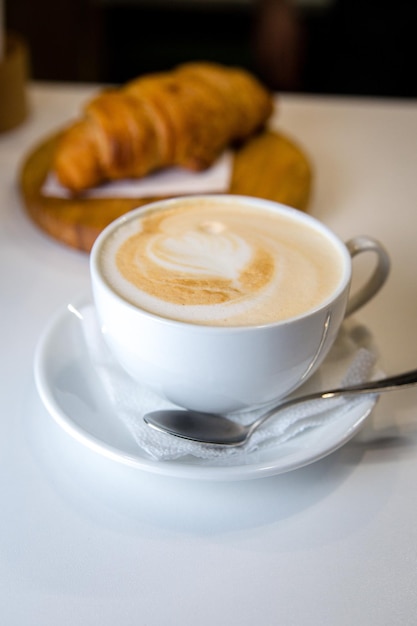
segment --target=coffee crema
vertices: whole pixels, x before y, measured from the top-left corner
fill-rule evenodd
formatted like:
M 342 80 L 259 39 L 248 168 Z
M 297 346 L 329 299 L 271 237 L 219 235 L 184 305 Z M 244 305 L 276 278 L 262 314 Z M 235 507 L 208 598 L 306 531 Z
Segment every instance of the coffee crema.
M 133 304 L 150 312 L 171 319 L 207 325 L 226 326 L 258 325 L 275 322 L 298 316 L 318 306 L 332 294 L 340 283 L 342 275 L 341 255 L 335 244 L 318 229 L 308 225 L 289 214 L 267 209 L 248 207 L 238 202 L 226 203 L 200 199 L 198 203 L 183 203 L 168 208 L 144 211 L 143 215 L 124 223 L 105 241 L 101 253 L 102 269 L 107 282 L 119 295 Z

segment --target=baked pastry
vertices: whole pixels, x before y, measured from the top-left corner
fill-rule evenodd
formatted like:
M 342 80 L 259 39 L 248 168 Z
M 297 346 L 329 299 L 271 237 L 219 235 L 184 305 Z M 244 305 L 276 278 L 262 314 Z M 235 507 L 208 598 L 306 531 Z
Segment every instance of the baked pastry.
M 196 62 L 182 65 L 169 72 L 145 75 L 130 82 L 121 88 L 105 90 L 87 104 L 83 112 L 83 117 L 64 130 L 55 152 L 53 168 L 60 183 L 76 194 L 106 181 L 126 178 L 138 178 L 163 167 L 177 165 L 196 171 L 204 169 L 211 165 L 223 150 L 236 142 L 242 142 L 265 125 L 273 110 L 272 94 L 251 74 L 244 69 L 227 67 L 212 63 Z

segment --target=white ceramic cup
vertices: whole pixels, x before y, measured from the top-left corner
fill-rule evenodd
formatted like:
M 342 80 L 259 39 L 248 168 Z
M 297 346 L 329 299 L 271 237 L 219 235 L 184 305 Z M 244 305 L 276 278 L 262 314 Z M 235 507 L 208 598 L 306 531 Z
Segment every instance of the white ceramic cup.
M 295 389 L 316 371 L 328 353 L 346 316 L 352 313 L 369 301 L 380 289 L 388 276 L 390 264 L 388 255 L 381 244 L 372 238 L 364 236 L 353 238 L 345 244 L 323 224 L 309 215 L 277 203 L 257 198 L 225 195 L 215 195 L 216 202 L 237 202 L 249 207 L 289 213 L 303 225 L 309 225 L 318 230 L 335 245 L 342 263 L 342 278 L 332 295 L 316 308 L 295 318 L 259 326 L 210 326 L 170 320 L 143 310 L 123 299 L 108 283 L 104 277 L 100 260 L 104 242 L 126 221 L 143 215 L 147 211 L 183 204 L 182 198 L 159 201 L 132 211 L 111 223 L 98 237 L 92 249 L 90 261 L 92 288 L 96 310 L 105 340 L 115 358 L 130 376 L 180 406 L 205 412 L 225 413 L 263 405 L 279 399 Z M 352 273 L 352 256 L 369 251 L 375 254 L 375 268 L 371 276 L 355 295 L 349 296 Z

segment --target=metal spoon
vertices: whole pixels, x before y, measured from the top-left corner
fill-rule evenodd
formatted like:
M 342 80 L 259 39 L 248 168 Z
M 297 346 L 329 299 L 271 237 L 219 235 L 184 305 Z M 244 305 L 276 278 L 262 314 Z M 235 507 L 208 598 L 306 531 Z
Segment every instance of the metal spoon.
M 182 438 L 206 444 L 228 446 L 242 446 L 265 421 L 277 415 L 279 411 L 303 402 L 319 399 L 328 399 L 343 395 L 349 395 L 385 392 L 412 386 L 417 384 L 417 369 L 401 374 L 360 384 L 313 393 L 284 401 L 277 406 L 269 410 L 249 425 L 242 425 L 227 418 L 219 415 L 187 410 L 162 410 L 151 412 L 145 415 L 143 419 L 151 428 Z

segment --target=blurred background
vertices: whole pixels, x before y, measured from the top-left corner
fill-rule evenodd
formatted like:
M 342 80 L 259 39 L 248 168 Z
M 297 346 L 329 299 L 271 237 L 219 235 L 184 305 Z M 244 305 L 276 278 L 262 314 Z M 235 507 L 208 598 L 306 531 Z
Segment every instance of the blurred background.
M 417 2 L 413 0 L 378 0 L 41 0 L 3 0 L 7 28 L 25 37 L 30 53 L 31 77 L 38 80 L 55 81 L 122 83 L 143 73 L 169 69 L 181 62 L 192 60 L 210 60 L 226 64 L 243 66 L 255 73 L 269 86 L 277 91 L 412 98 L 417 96 L 415 69 L 417 58 Z

